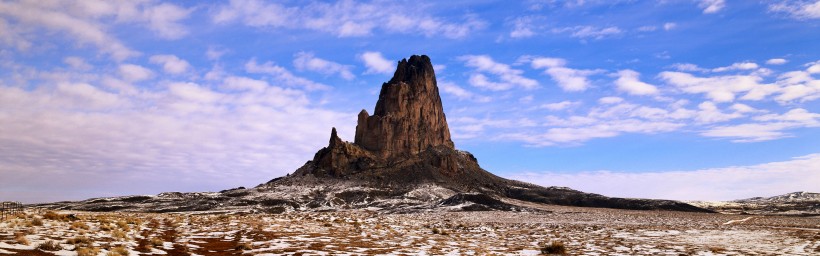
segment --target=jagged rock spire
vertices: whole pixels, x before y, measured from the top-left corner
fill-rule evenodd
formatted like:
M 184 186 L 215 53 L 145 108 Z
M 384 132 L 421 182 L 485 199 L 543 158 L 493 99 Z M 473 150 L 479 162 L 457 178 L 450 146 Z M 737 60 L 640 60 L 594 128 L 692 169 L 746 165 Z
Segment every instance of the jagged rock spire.
M 428 56 L 422 55 L 413 55 L 409 59 L 404 59 L 399 62 L 393 77 L 389 82 L 383 84 L 375 110 L 371 117 L 365 109 L 359 113 L 354 143 L 382 158 L 413 155 L 432 147 L 443 146 L 454 148 L 443 109 L 432 64 Z

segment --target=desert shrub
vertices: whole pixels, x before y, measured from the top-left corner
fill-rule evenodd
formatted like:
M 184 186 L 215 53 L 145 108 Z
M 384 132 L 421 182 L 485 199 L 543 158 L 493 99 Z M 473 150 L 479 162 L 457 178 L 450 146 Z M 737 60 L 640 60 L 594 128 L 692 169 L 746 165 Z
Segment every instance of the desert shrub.
M 152 237 L 150 241 L 153 246 L 158 247 L 163 245 L 164 243 L 165 242 L 161 239 L 157 237 Z
M 57 242 L 53 240 L 48 240 L 38 245 L 36 248 L 40 250 L 47 251 L 58 251 L 62 249 L 61 245 Z
M 75 230 L 85 230 L 89 229 L 89 227 L 86 223 L 81 221 L 77 221 L 72 223 L 70 229 Z
M 29 224 L 31 225 L 29 226 L 43 226 L 43 222 L 42 219 L 38 218 L 34 218 L 34 220 L 33 218 Z
M 124 247 L 122 246 L 118 246 L 113 248 L 105 255 L 108 256 L 127 256 L 129 255 L 129 251 Z
M 80 247 L 82 248 L 77 248 L 76 253 L 77 251 L 77 256 L 96 256 L 99 254 L 100 250 L 100 249 L 93 247 Z
M 114 227 L 112 226 L 108 223 L 101 223 L 100 227 L 99 227 L 101 231 L 109 231 L 113 230 Z
M 67 240 L 67 243 L 73 245 L 83 244 L 87 245 L 91 244 L 91 240 L 88 238 L 84 236 L 79 236 L 77 237 L 71 238 Z
M 77 218 L 71 215 L 63 214 L 59 214 L 53 211 L 47 211 L 43 216 L 43 218 L 50 220 L 61 221 L 70 221 Z
M 433 228 L 432 231 L 433 234 L 445 235 L 449 235 L 449 234 L 446 230 L 435 228 Z
M 121 220 L 116 222 L 117 227 L 118 227 L 124 231 L 128 232 L 129 230 L 130 232 L 130 228 L 127 222 L 123 220 Z
M 29 245 L 30 243 L 28 239 L 26 237 L 24 233 L 16 233 L 15 236 L 15 241 L 20 244 L 25 245 Z
M 543 245 L 540 250 L 542 254 L 558 254 L 563 255 L 567 253 L 565 247 L 563 243 L 559 241 L 553 241 L 549 244 Z
M 112 237 L 119 240 L 122 240 L 127 238 L 127 233 L 121 230 L 115 230 L 111 232 Z

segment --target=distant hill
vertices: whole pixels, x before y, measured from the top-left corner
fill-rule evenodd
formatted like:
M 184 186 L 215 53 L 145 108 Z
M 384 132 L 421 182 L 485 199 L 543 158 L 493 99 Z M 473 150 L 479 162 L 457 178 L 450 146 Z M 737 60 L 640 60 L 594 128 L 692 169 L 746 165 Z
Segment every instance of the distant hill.
M 809 216 L 820 216 L 820 193 L 804 192 L 795 192 L 769 197 L 757 197 L 721 202 L 707 202 L 699 201 L 687 202 L 693 205 L 704 208 L 723 213 L 734 214 L 749 214 L 772 215 L 786 215 Z

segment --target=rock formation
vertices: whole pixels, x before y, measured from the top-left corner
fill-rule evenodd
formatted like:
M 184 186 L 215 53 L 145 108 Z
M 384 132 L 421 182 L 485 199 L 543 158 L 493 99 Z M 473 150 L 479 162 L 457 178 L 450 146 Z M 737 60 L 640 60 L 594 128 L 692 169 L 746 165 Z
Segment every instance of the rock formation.
M 454 148 L 450 135 L 438 90 L 435 73 L 429 58 L 423 55 L 419 56 L 414 55 L 409 60 L 405 59 L 400 61 L 393 77 L 389 82 L 383 84 L 373 116 L 369 116 L 366 110 L 362 110 L 359 114 L 354 143 L 359 146 L 372 152 L 379 158 L 388 158 L 396 156 L 404 157 L 416 154 L 431 147 L 442 146 Z
M 560 187 L 543 187 L 523 182 L 501 178 L 481 168 L 476 158 L 468 152 L 456 150 L 451 139 L 436 81 L 435 72 L 428 56 L 414 56 L 399 62 L 393 78 L 383 84 L 373 116 L 363 109 L 359 115 L 354 142 L 347 142 L 339 138 L 334 127 L 331 132 L 328 146 L 319 150 L 312 159 L 290 175 L 277 178 L 251 189 L 239 188 L 213 193 L 165 193 L 155 196 L 138 196 L 102 199 L 91 199 L 80 202 L 58 203 L 47 207 L 62 209 L 110 211 L 178 211 L 235 210 L 272 212 L 317 210 L 322 211 L 355 208 L 365 208 L 396 212 L 426 211 L 435 209 L 454 210 L 525 210 L 530 209 L 522 201 L 545 204 L 651 210 L 660 209 L 686 211 L 708 211 L 681 202 L 666 200 L 612 198 Z

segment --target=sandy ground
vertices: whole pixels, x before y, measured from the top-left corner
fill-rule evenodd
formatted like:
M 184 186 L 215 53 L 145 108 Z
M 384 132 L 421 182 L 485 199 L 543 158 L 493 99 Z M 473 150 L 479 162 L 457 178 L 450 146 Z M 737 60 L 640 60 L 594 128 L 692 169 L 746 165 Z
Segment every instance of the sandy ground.
M 561 242 L 568 255 L 820 255 L 820 218 L 729 215 L 652 211 L 639 211 L 553 206 L 538 206 L 541 212 L 435 212 L 404 214 L 387 214 L 363 210 L 339 212 L 310 213 L 300 212 L 277 214 L 207 213 L 152 214 L 146 213 L 105 213 L 28 211 L 0 222 L 0 255 L 273 255 L 538 255 L 547 244 Z

